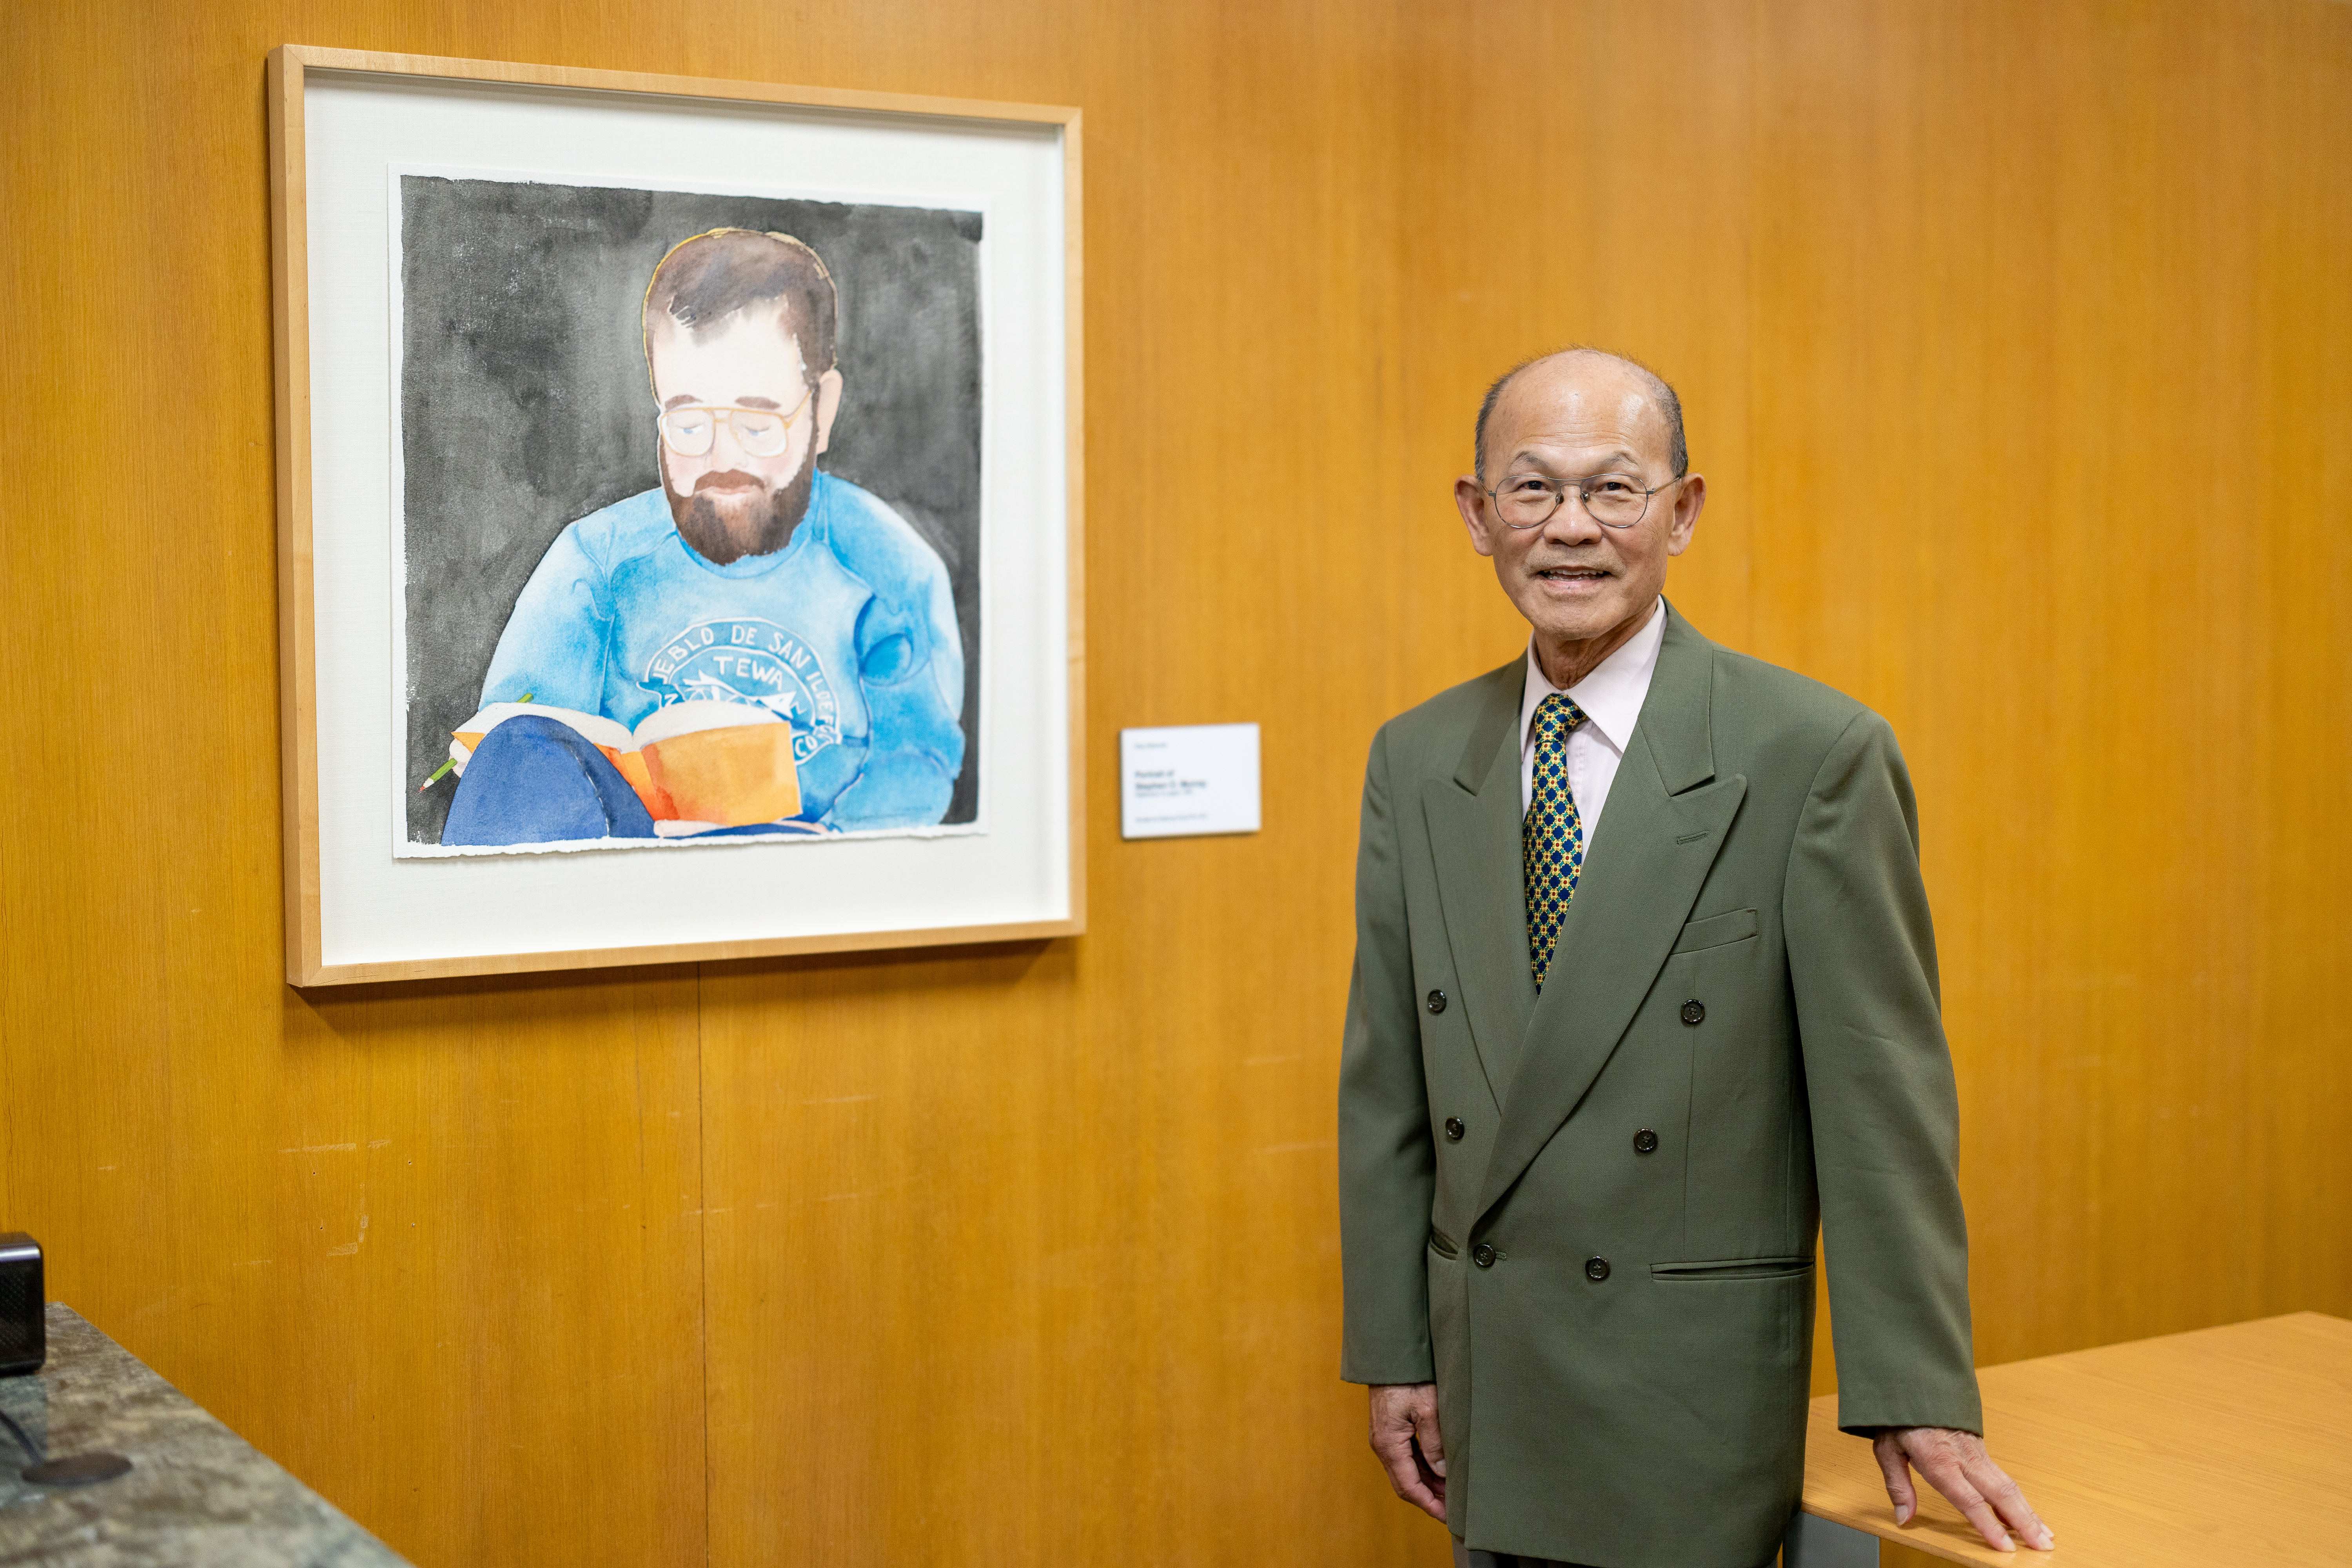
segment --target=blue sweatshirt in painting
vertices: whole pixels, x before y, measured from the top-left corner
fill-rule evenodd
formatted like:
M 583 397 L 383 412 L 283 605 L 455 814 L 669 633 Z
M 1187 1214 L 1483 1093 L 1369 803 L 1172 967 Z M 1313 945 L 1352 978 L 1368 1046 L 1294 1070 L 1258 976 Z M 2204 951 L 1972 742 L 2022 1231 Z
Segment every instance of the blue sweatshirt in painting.
M 604 715 L 631 729 L 658 706 L 696 699 L 761 704 L 791 722 L 803 820 L 850 832 L 935 825 L 945 813 L 964 757 L 962 647 L 947 574 L 939 555 L 887 505 L 855 484 L 818 472 L 804 517 L 783 550 L 715 566 L 680 538 L 658 487 L 611 505 L 567 525 L 528 581 L 501 635 L 482 690 L 481 704 L 529 700 Z

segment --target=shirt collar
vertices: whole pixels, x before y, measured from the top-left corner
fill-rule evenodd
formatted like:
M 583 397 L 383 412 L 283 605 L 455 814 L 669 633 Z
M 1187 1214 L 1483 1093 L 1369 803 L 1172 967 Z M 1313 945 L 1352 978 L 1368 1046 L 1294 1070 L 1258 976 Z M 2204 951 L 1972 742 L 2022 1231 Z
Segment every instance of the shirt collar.
M 1661 598 L 1644 626 L 1566 693 L 1615 752 L 1622 755 L 1633 732 L 1654 671 L 1665 628 L 1666 610 Z M 1531 636 L 1528 654 L 1521 720 L 1523 750 L 1538 709 L 1545 697 L 1559 690 L 1545 676 Z

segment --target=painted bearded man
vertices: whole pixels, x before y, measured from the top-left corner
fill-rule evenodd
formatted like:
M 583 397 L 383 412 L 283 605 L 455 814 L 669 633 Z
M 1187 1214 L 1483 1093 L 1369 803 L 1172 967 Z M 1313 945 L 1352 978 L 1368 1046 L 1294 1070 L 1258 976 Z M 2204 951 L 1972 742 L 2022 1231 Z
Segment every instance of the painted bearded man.
M 942 561 L 901 517 L 868 491 L 817 469 L 841 404 L 835 283 L 814 250 L 789 236 L 722 228 L 680 242 L 657 265 L 644 300 L 643 337 L 660 432 L 660 484 L 570 523 L 531 574 L 499 638 L 482 691 L 483 711 L 500 718 L 468 751 L 441 842 L 469 845 L 909 828 L 940 822 L 964 759 L 962 643 Z M 786 723 L 790 738 L 768 730 L 785 788 L 743 792 L 762 820 L 685 821 L 625 745 L 625 731 L 643 737 L 670 710 L 699 715 L 695 726 Z M 517 704 L 563 711 L 565 717 L 514 711 Z

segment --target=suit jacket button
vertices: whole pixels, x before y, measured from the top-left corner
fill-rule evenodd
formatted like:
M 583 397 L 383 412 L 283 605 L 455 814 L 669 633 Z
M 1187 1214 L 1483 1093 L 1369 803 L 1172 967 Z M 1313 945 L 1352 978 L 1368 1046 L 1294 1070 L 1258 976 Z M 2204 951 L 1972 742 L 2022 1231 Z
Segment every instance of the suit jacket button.
M 1597 1256 L 1585 1260 L 1584 1271 L 1588 1279 L 1596 1282 L 1604 1280 L 1610 1276 L 1611 1268 L 1607 1260 Z
M 1480 1243 L 1472 1247 L 1472 1259 L 1480 1268 L 1490 1268 L 1496 1260 L 1496 1253 L 1490 1244 Z
M 1698 1026 L 1706 1016 L 1706 1010 L 1702 1003 L 1695 998 L 1683 1003 L 1680 1012 L 1681 1020 L 1687 1026 Z
M 1428 993 L 1425 1001 L 1426 1010 L 1433 1015 L 1441 1014 L 1445 1011 L 1448 1001 L 1447 995 L 1443 990 L 1433 989 Z
M 1654 1130 L 1643 1129 L 1636 1132 L 1633 1141 L 1634 1151 L 1640 1154 L 1650 1154 L 1659 1147 L 1659 1137 Z
M 1448 1117 L 1444 1123 L 1444 1129 L 1448 1141 L 1459 1141 L 1465 1136 L 1465 1125 L 1459 1118 Z

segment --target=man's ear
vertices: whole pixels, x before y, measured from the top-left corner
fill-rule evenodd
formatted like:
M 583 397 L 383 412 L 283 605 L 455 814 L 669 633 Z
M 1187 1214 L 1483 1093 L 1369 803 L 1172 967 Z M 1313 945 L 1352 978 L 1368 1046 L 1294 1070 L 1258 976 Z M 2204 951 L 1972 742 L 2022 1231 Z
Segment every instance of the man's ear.
M 1677 556 L 1687 549 L 1705 503 L 1706 488 L 1704 476 L 1693 473 L 1687 476 L 1677 487 L 1674 514 L 1670 521 L 1667 542 L 1669 556 Z
M 1495 552 L 1484 504 L 1487 499 L 1485 489 L 1476 478 L 1465 475 L 1454 480 L 1454 496 L 1475 549 L 1480 555 L 1491 557 Z
M 815 401 L 815 428 L 812 457 L 824 453 L 828 449 L 830 435 L 839 406 L 844 380 L 836 367 L 824 373 L 817 384 Z

